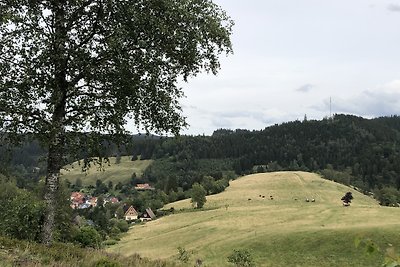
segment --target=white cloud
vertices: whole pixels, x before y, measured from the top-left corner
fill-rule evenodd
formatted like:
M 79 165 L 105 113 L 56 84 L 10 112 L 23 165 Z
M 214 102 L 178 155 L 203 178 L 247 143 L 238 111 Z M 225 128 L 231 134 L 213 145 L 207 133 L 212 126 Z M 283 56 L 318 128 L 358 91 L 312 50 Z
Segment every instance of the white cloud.
M 390 11 L 395 12 L 400 12 L 400 5 L 398 4 L 392 4 L 388 5 L 387 9 Z
M 308 92 L 313 89 L 314 86 L 311 84 L 306 84 L 296 89 L 296 91 L 300 92 L 304 92 L 304 93 Z
M 365 90 L 349 98 L 332 98 L 332 113 L 348 113 L 368 117 L 373 117 L 386 116 L 400 114 L 400 80 L 394 80 L 394 81 L 384 84 L 373 89 Z M 329 99 L 325 99 L 323 104 L 311 107 L 315 110 L 320 111 L 325 111 L 329 109 Z

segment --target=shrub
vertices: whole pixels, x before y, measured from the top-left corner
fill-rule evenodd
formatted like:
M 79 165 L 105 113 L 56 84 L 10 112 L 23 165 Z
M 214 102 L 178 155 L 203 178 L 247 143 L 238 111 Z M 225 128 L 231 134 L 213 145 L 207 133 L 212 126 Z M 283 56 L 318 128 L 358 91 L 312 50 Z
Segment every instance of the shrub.
M 19 189 L 14 185 L 10 183 L 0 183 L 0 234 L 19 239 L 38 240 L 40 236 L 41 223 L 41 219 L 44 209 L 43 203 L 36 198 L 33 194 L 25 190 Z
M 240 267 L 250 267 L 255 266 L 251 255 L 249 251 L 247 250 L 236 250 L 236 248 L 230 256 L 228 256 L 228 262 L 235 264 L 235 266 Z
M 189 261 L 190 257 L 190 252 L 188 252 L 185 248 L 181 247 L 178 247 L 178 260 L 180 260 L 182 262 L 187 263 Z
M 96 229 L 90 226 L 85 226 L 81 228 L 77 234 L 74 239 L 77 242 L 83 247 L 86 247 L 99 248 L 102 240 L 100 234 L 98 233 Z
M 118 267 L 122 266 L 116 261 L 111 259 L 105 258 L 103 258 L 101 259 L 96 262 L 95 262 L 94 266 L 97 267 Z
M 118 241 L 114 239 L 107 239 L 109 240 L 105 240 L 102 244 L 105 246 L 109 246 L 117 244 Z

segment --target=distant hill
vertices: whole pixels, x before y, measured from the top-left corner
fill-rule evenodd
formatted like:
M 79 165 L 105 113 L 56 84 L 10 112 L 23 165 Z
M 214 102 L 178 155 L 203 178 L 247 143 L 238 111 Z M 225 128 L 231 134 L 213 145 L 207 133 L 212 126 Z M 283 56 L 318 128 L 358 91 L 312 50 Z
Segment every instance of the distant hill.
M 132 161 L 130 156 L 122 156 L 117 164 L 117 157 L 110 157 L 108 163 L 105 163 L 104 169 L 100 169 L 98 165 L 92 165 L 87 171 L 83 172 L 81 163 L 78 161 L 66 166 L 66 170 L 62 170 L 62 178 L 66 179 L 75 184 L 77 179 L 80 178 L 83 186 L 95 185 L 97 180 L 107 183 L 110 181 L 115 185 L 119 182 L 124 184 L 129 182 L 133 174 L 137 177 L 141 177 L 144 171 L 152 162 L 152 160 L 138 160 Z
M 276 172 L 265 174 L 255 174 L 243 177 L 232 182 L 225 192 L 208 197 L 204 210 L 194 211 L 189 199 L 169 204 L 164 209 L 175 208 L 176 213 L 142 225 L 134 226 L 118 244 L 111 247 L 109 251 L 129 255 L 136 253 L 153 258 L 161 258 L 176 259 L 178 252 L 177 248 L 181 247 L 191 252 L 191 260 L 188 266 L 193 266 L 196 259 L 201 259 L 206 266 L 229 266 L 227 259 L 234 249 L 247 249 L 255 259 L 257 266 L 380 266 L 385 258 L 379 252 L 368 257 L 363 250 L 355 248 L 354 241 L 359 236 L 371 238 L 380 246 L 386 248 L 388 243 L 400 249 L 400 210 L 395 208 L 382 207 L 373 199 L 360 193 L 349 187 L 321 178 L 315 174 L 304 172 Z M 343 207 L 340 199 L 348 191 L 353 193 L 354 198 L 350 207 Z M 306 202 L 305 198 L 315 198 L 315 202 Z
M 186 176 L 197 169 L 196 164 L 199 160 L 227 160 L 231 162 L 230 169 L 240 175 L 258 172 L 285 170 L 319 171 L 330 169 L 344 173 L 349 176 L 342 182 L 354 185 L 366 191 L 370 191 L 387 186 L 400 189 L 400 117 L 396 116 L 369 119 L 348 115 L 335 115 L 332 119 L 296 121 L 271 126 L 259 131 L 251 131 L 239 129 L 234 131 L 224 129 L 216 130 L 212 136 L 184 136 L 174 139 L 166 139 L 141 142 L 137 142 L 134 147 L 134 154 L 144 154 L 149 158 L 156 158 L 155 164 L 161 159 L 170 159 L 170 163 L 175 162 L 183 163 L 186 174 L 177 172 L 172 175 L 181 177 Z
M 143 168 L 143 178 L 168 194 L 170 191 L 189 190 L 194 182 L 202 183 L 204 176 L 212 176 L 215 180 L 224 179 L 231 179 L 237 176 L 258 172 L 269 172 L 286 170 L 320 172 L 326 177 L 344 184 L 351 184 L 366 192 L 373 191 L 383 205 L 392 205 L 400 202 L 400 117 L 396 116 L 367 119 L 351 115 L 337 114 L 330 118 L 319 120 L 308 120 L 288 122 L 267 127 L 260 131 L 218 129 L 210 136 L 180 136 L 176 138 L 140 135 L 132 137 L 132 143 L 119 151 L 115 144 L 109 144 L 102 150 L 97 152 L 106 156 L 127 155 L 144 160 L 155 160 L 147 168 Z M 32 142 L 19 149 L 12 160 L 12 171 L 22 174 L 30 173 L 35 164 L 39 166 L 43 174 L 46 168 L 45 161 L 38 161 L 46 152 L 39 149 L 37 142 Z M 83 156 L 71 160 L 82 158 Z

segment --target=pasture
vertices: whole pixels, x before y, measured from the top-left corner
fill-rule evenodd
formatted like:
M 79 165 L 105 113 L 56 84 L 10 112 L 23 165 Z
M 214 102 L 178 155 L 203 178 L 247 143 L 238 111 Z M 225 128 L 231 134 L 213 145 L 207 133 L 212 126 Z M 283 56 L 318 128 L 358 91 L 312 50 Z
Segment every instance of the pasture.
M 154 259 L 158 258 L 176 260 L 178 252 L 177 248 L 182 247 L 191 252 L 191 259 L 187 266 L 194 266 L 195 259 L 201 259 L 204 266 L 233 266 L 226 261 L 234 249 L 247 249 L 252 254 L 257 266 L 380 266 L 384 260 L 383 251 L 368 256 L 361 248 L 355 248 L 354 241 L 357 237 L 371 238 L 382 248 L 389 246 L 400 248 L 400 208 L 380 207 L 375 200 L 343 185 L 321 178 L 316 174 L 301 172 L 278 172 L 249 175 L 231 182 L 226 191 L 216 195 L 208 196 L 204 209 L 194 211 L 189 199 L 169 204 L 165 208 L 174 207 L 179 212 L 142 225 L 133 226 L 126 236 L 117 244 L 109 248 L 109 252 L 115 252 L 127 256 L 136 253 Z M 353 193 L 354 198 L 350 207 L 343 207 L 340 199 L 348 190 Z M 307 198 L 314 198 L 315 202 L 305 202 Z
M 96 185 L 96 180 L 100 180 L 104 183 L 108 183 L 108 181 L 112 181 L 115 186 L 118 182 L 125 183 L 129 182 L 133 173 L 136 173 L 136 176 L 139 177 L 143 174 L 143 172 L 152 162 L 152 160 L 139 160 L 131 161 L 131 156 L 122 156 L 119 164 L 116 164 L 116 157 L 109 157 L 109 163 L 104 165 L 104 169 L 100 169 L 97 165 L 93 165 L 85 172 L 82 171 L 82 167 L 80 162 L 78 161 L 66 166 L 66 170 L 62 170 L 62 179 L 67 179 L 74 184 L 79 177 L 82 181 L 83 186 Z

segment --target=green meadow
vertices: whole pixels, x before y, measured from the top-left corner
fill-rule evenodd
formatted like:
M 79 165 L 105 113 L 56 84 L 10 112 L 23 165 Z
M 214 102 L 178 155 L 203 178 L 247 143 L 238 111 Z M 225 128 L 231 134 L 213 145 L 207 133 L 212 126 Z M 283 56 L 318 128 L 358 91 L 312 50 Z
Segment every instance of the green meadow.
M 375 200 L 348 187 L 322 178 L 316 174 L 301 172 L 276 172 L 251 175 L 234 180 L 224 192 L 207 197 L 207 202 L 202 210 L 193 210 L 189 199 L 169 204 L 165 208 L 174 207 L 176 213 L 142 225 L 133 226 L 125 237 L 117 244 L 107 250 L 127 256 L 137 254 L 154 259 L 165 259 L 176 262 L 179 247 L 185 248 L 191 256 L 187 266 L 194 266 L 196 259 L 201 259 L 204 266 L 233 266 L 226 259 L 235 249 L 247 249 L 251 254 L 257 266 L 380 266 L 384 260 L 384 250 L 388 247 L 400 248 L 400 208 L 380 207 Z M 369 254 L 362 248 L 355 248 L 355 240 L 360 237 L 372 239 L 383 250 Z M 354 198 L 350 207 L 343 207 L 340 199 L 348 191 L 352 192 Z M 314 198 L 316 202 L 305 202 L 306 198 L 310 199 Z
M 83 186 L 91 185 L 95 185 L 98 179 L 104 183 L 108 183 L 108 181 L 112 181 L 115 186 L 118 182 L 125 183 L 129 182 L 133 173 L 136 173 L 136 176 L 140 177 L 145 169 L 152 163 L 152 160 L 139 160 L 131 161 L 131 156 L 122 156 L 119 164 L 116 164 L 116 157 L 110 157 L 108 162 L 104 164 L 104 168 L 101 168 L 97 165 L 92 165 L 87 171 L 83 172 L 82 169 L 82 163 L 78 161 L 66 166 L 65 169 L 67 170 L 62 170 L 62 178 L 67 179 L 74 184 L 79 177 L 82 181 Z

